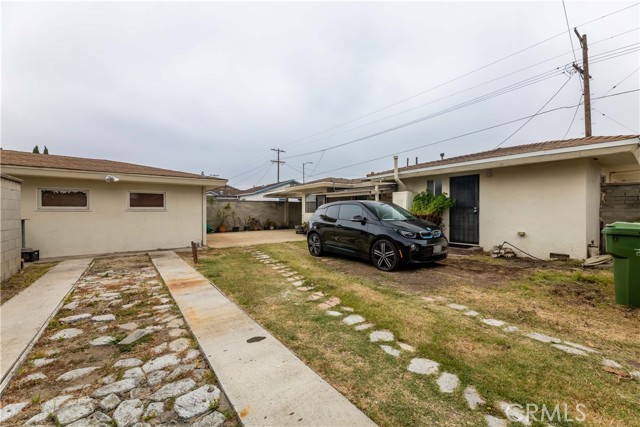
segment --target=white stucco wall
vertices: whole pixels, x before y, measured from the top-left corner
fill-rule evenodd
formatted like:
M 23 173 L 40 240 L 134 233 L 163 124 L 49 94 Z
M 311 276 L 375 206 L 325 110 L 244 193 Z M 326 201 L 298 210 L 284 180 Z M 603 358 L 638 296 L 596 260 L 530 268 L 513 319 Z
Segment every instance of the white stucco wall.
M 103 181 L 24 177 L 22 192 L 21 215 L 26 221 L 26 245 L 40 250 L 40 258 L 64 256 L 176 248 L 189 246 L 191 241 L 201 242 L 203 238 L 206 209 L 203 187 L 197 186 L 115 182 L 107 183 Z M 47 211 L 37 209 L 37 188 L 51 188 L 90 189 L 90 209 L 86 211 Z M 127 209 L 127 191 L 166 192 L 166 211 L 132 211 Z
M 0 224 L 1 222 L 1 280 L 3 281 L 18 271 L 19 271 L 21 263 L 21 209 L 20 205 L 21 195 L 21 183 L 17 180 L 12 179 L 3 175 L 1 179 L 1 189 L 0 193 L 1 203 Z
M 600 168 L 589 159 L 574 160 L 500 168 L 492 168 L 490 177 L 485 170 L 441 176 L 443 181 L 442 191 L 450 194 L 449 177 L 476 174 L 480 175 L 479 229 L 480 245 L 487 251 L 505 240 L 540 258 L 547 259 L 550 253 L 563 253 L 577 259 L 586 258 L 586 246 L 592 240 L 598 241 L 599 227 Z M 426 190 L 427 177 L 403 179 L 409 190 L 417 192 Z M 445 234 L 449 229 L 448 215 L 444 215 Z M 517 234 L 521 231 L 526 232 L 523 238 Z

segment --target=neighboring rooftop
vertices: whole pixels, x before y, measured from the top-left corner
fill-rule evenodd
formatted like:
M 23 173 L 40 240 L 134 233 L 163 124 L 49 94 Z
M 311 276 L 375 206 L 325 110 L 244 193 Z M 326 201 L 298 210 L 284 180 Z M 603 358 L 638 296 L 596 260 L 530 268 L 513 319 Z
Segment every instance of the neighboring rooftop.
M 492 150 L 427 162 L 420 163 L 405 167 L 398 168 L 399 171 L 407 171 L 445 165 L 463 163 L 478 160 L 503 157 L 507 156 L 551 150 L 584 146 L 635 139 L 639 137 L 638 135 L 619 135 L 617 136 L 595 136 L 563 140 L 551 141 L 522 145 L 500 148 Z M 372 172 L 366 176 L 371 177 L 393 173 L 392 169 L 380 172 Z
M 170 170 L 147 166 L 108 160 L 84 158 L 46 154 L 40 154 L 8 150 L 0 150 L 0 165 L 33 168 L 38 168 L 79 171 L 113 173 L 156 176 L 201 179 L 211 179 L 210 177 L 202 175 Z

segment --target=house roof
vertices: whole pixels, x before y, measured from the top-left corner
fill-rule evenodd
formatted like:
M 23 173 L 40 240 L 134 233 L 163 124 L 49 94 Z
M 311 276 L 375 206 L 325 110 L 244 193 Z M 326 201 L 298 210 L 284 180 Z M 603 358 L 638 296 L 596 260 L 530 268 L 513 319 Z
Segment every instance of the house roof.
M 559 149 L 579 147 L 605 143 L 622 141 L 632 139 L 637 139 L 639 135 L 620 135 L 616 136 L 595 136 L 563 140 L 558 140 L 522 145 L 500 148 L 492 150 L 427 162 L 420 163 L 406 167 L 397 168 L 399 172 L 406 172 L 419 169 L 469 162 L 480 160 L 504 157 L 508 156 L 546 151 Z M 367 177 L 374 177 L 394 173 L 392 169 L 380 172 L 374 172 L 367 175 Z
M 299 184 L 296 180 L 292 179 L 290 180 L 284 181 L 277 183 L 272 183 L 260 186 L 255 186 L 251 188 L 244 190 L 238 190 L 238 193 L 236 195 L 240 196 L 247 195 L 256 194 L 268 191 L 282 187 L 287 186 Z
M 206 179 L 211 180 L 211 177 L 195 174 L 128 163 L 106 160 L 54 155 L 50 155 L 32 153 L 9 150 L 0 150 L 0 165 L 5 166 L 15 166 L 19 167 L 51 169 L 75 171 L 141 175 L 163 177 L 185 178 L 198 179 Z
M 238 194 L 243 191 L 237 188 L 227 185 L 223 186 L 225 187 L 221 187 L 214 190 L 212 190 L 208 193 L 214 193 L 219 197 L 224 197 L 233 198 L 237 197 Z

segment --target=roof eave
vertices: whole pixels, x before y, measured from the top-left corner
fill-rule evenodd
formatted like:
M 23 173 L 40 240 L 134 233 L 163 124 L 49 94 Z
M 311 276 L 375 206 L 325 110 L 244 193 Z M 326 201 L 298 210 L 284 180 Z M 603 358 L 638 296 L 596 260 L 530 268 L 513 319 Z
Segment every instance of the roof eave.
M 120 182 L 169 184 L 178 185 L 202 186 L 208 189 L 213 189 L 222 187 L 226 184 L 227 180 L 221 178 L 201 177 L 180 177 L 153 175 L 107 172 L 85 171 L 49 168 L 6 165 L 2 165 L 3 173 L 7 173 L 21 177 L 47 177 L 65 179 L 77 179 L 103 181 L 107 175 L 113 175 L 120 179 Z
M 627 151 L 635 153 L 639 145 L 637 138 L 632 138 L 611 143 L 611 142 L 548 150 L 544 150 L 505 156 L 493 157 L 464 162 L 433 166 L 423 168 L 404 170 L 399 170 L 399 177 L 407 177 L 442 174 L 491 168 L 504 167 L 573 159 L 583 157 L 599 156 Z M 375 180 L 393 178 L 393 172 L 368 176 L 367 180 Z

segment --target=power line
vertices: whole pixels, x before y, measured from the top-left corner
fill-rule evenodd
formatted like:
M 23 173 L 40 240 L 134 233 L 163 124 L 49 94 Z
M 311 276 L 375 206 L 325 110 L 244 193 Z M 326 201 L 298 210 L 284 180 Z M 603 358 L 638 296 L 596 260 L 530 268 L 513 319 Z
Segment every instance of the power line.
M 484 82 L 471 87 L 436 99 L 409 109 L 365 123 L 361 125 L 315 139 L 298 145 L 306 145 L 332 138 L 337 136 L 387 120 L 437 102 L 469 91 L 479 87 L 510 76 L 534 67 L 561 57 L 569 53 L 573 53 L 575 59 L 575 52 L 570 51 L 528 66 L 515 71 Z M 599 41 L 592 43 L 592 46 L 601 42 L 609 40 L 633 31 L 637 31 L 640 27 L 635 28 Z M 547 72 L 552 72 L 563 67 L 557 67 L 554 69 Z M 600 55 L 611 52 L 614 51 L 607 51 L 600 54 Z M 569 65 L 571 64 L 566 64 L 565 67 Z
M 506 138 L 495 147 L 493 148 L 496 149 L 498 148 L 528 124 L 533 118 L 537 116 L 537 114 L 553 100 L 561 91 L 571 79 L 571 75 L 558 90 L 554 94 L 538 111 L 521 126 L 515 131 Z
M 575 105 L 559 107 L 541 112 L 534 115 L 522 117 L 517 119 L 466 133 L 434 142 L 414 147 L 404 150 L 395 152 L 371 159 L 329 170 L 320 172 L 316 175 L 328 174 L 328 173 L 360 165 L 387 158 L 392 155 L 397 154 L 401 154 L 436 145 L 453 140 L 490 130 L 528 119 L 532 117 L 538 116 L 565 109 L 575 108 L 583 104 L 579 104 Z M 594 100 L 618 96 L 639 92 L 640 89 L 628 90 L 630 91 L 619 92 L 614 94 L 601 96 L 593 99 Z
M 578 64 L 577 63 L 577 58 L 575 54 L 575 50 L 572 37 L 569 23 L 566 8 L 565 2 L 566 1 L 562 0 L 562 4 L 564 12 L 565 19 L 567 27 L 567 32 L 569 36 L 572 49 L 572 51 L 574 58 L 574 63 Z
M 593 108 L 593 109 L 604 117 L 625 128 L 636 134 L 639 132 L 635 130 L 616 120 L 602 112 L 595 108 Z
M 409 126 L 413 125 L 444 114 L 487 100 L 539 82 L 556 76 L 563 75 L 562 73 L 556 75 L 544 78 L 544 79 L 531 82 L 523 86 L 519 86 L 520 83 L 510 86 L 517 86 L 515 87 L 509 87 L 500 89 L 457 105 L 404 123 L 361 137 L 321 149 L 292 156 L 287 157 L 287 159 L 291 159 L 327 151 L 353 144 L 373 137 L 378 136 Z
M 567 136 L 569 132 L 572 127 L 576 117 L 582 101 L 583 94 L 581 93 L 578 104 L 577 103 L 576 109 L 574 112 L 574 114 L 569 126 L 562 139 L 565 139 Z
M 471 87 L 437 99 L 407 110 L 363 124 L 353 128 L 342 131 L 305 143 L 308 144 L 321 141 L 327 139 L 380 122 L 415 110 L 436 102 L 471 90 L 476 88 L 507 77 L 561 57 L 574 52 L 567 52 L 528 66 L 515 71 L 487 81 Z M 634 31 L 637 31 L 640 27 L 635 27 L 635 28 L 622 32 L 601 40 L 591 43 L 592 46 L 624 35 Z M 596 57 L 601 55 L 610 54 L 621 49 L 625 49 L 634 45 L 629 45 L 624 47 L 603 52 L 594 56 Z M 230 179 L 252 172 L 254 169 L 253 167 L 247 171 L 229 178 Z M 521 83 L 539 76 L 543 76 L 544 72 L 536 76 L 523 80 Z M 301 157 L 310 153 L 306 153 L 294 156 L 290 156 L 287 158 Z M 557 67 L 553 70 L 550 70 L 546 73 L 550 73 L 556 70 L 558 70 L 562 67 Z M 311 153 L 315 154 L 324 150 L 317 150 Z M 619 11 L 622 11 L 634 6 L 630 6 Z M 472 100 L 481 101 L 480 97 Z M 463 108 L 464 104 L 458 107 Z M 314 171 L 317 167 L 317 163 L 314 169 Z M 537 82 L 531 81 L 532 84 Z M 265 155 L 260 158 L 266 157 Z M 606 14 L 603 18 L 607 16 Z
M 273 163 L 272 162 L 269 166 L 269 167 L 265 173 L 261 178 L 254 186 L 258 186 L 260 184 L 267 174 L 271 169 L 273 167 Z
M 304 140 L 330 131 L 370 116 L 377 113 L 388 109 L 392 107 L 410 100 L 436 89 L 446 85 L 503 61 L 521 53 L 545 43 L 558 37 L 564 34 L 564 29 L 562 32 L 515 52 L 497 60 L 435 86 L 403 99 L 371 112 L 342 123 L 329 128 L 304 137 L 298 139 L 284 145 L 289 146 Z M 578 25 L 579 26 L 585 26 L 597 21 L 604 19 L 631 8 L 639 5 L 640 3 L 636 3 L 631 5 L 594 19 Z
M 623 79 L 619 82 L 610 88 L 604 95 L 608 94 L 609 93 L 618 86 L 622 84 L 623 83 L 634 74 L 640 70 L 640 67 L 638 67 Z

